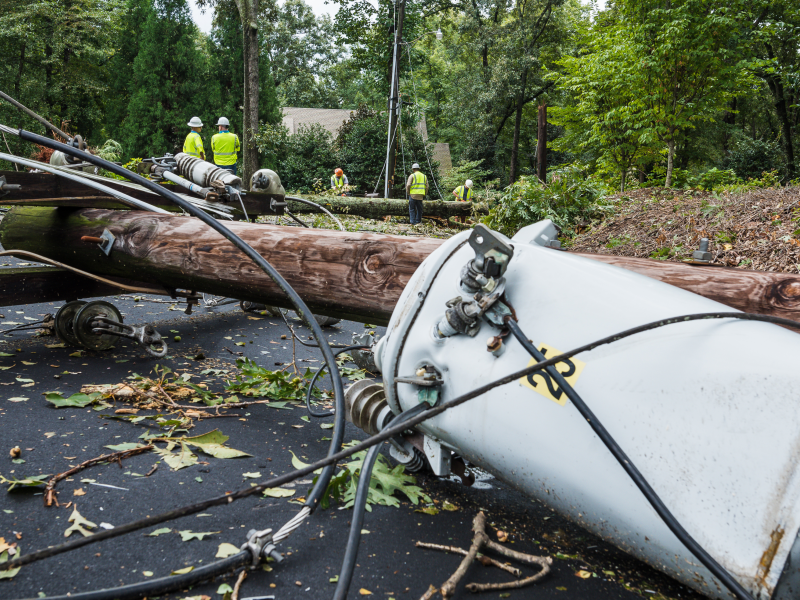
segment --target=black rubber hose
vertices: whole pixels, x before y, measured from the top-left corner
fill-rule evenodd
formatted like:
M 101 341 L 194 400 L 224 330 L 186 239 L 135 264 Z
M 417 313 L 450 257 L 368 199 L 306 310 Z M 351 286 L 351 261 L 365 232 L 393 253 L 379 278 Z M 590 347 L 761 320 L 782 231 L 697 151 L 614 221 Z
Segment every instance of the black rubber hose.
M 243 551 L 209 565 L 203 566 L 181 575 L 166 577 L 115 588 L 102 589 L 89 592 L 64 595 L 52 597 L 48 596 L 48 600 L 137 600 L 143 598 L 148 598 L 183 589 L 249 564 L 253 560 L 250 551 Z
M 670 511 L 641 473 L 584 401 L 554 366 L 547 366 L 546 371 L 564 392 L 579 412 L 616 459 L 674 535 L 697 557 L 700 562 L 740 600 L 754 600 L 751 596 L 735 578 L 723 567 L 691 536 Z M 514 319 L 506 318 L 506 325 L 525 350 L 539 362 L 545 361 L 546 358 L 527 337 Z
M 259 484 L 168 511 L 154 516 L 150 516 L 68 542 L 32 552 L 4 563 L 4 569 L 9 570 L 77 549 L 84 546 L 100 542 L 169 521 L 205 511 L 213 507 L 227 505 L 235 501 L 299 479 L 329 465 L 334 465 L 354 454 L 401 434 L 407 429 L 463 404 L 500 386 L 517 381 L 532 373 L 546 369 L 576 355 L 626 338 L 636 334 L 674 324 L 700 320 L 723 319 L 727 318 L 770 323 L 800 329 L 800 322 L 782 318 L 749 313 L 731 312 L 720 312 L 685 315 L 659 320 L 623 331 L 589 343 L 541 362 L 510 373 L 410 418 L 408 423 L 390 426 L 370 438 L 304 467 L 272 478 Z
M 168 190 L 125 168 L 70 146 L 24 130 L 19 130 L 19 137 L 24 140 L 61 151 L 96 165 L 139 184 L 149 190 L 170 200 L 189 214 L 196 217 L 223 236 L 252 260 L 275 282 L 291 301 L 297 313 L 312 331 L 318 342 L 325 362 L 332 373 L 336 370 L 336 361 L 331 349 L 328 345 L 323 332 L 309 308 L 297 293 L 273 266 L 249 245 L 218 221 L 199 208 Z M 332 378 L 337 416 L 329 448 L 328 455 L 338 452 L 344 439 L 344 417 L 345 411 L 343 386 L 340 379 Z M 323 469 L 316 484 L 305 503 L 313 512 L 335 471 L 335 465 L 329 465 Z
M 334 411 L 318 412 L 320 413 L 314 411 L 311 406 L 311 397 L 316 380 L 324 370 L 324 367 L 317 370 L 310 383 L 306 397 L 306 405 L 308 413 L 314 417 L 319 418 L 336 415 Z M 335 357 L 345 352 L 356 349 L 369 349 L 371 346 L 359 345 L 352 346 L 347 346 L 336 352 Z
M 353 508 L 353 515 L 344 557 L 333 600 L 346 600 L 350 584 L 354 573 L 369 492 L 372 472 L 382 444 L 378 444 L 371 447 L 367 453 L 361 468 L 357 490 Z M 393 417 L 386 427 L 403 423 L 430 408 L 427 404 L 421 403 L 408 410 Z

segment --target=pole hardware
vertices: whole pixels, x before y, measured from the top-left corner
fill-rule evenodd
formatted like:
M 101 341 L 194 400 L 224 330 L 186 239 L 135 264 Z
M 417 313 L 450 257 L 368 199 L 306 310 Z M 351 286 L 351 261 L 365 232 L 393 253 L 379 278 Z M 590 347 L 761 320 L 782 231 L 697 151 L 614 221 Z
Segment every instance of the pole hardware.
M 183 291 L 175 289 L 169 290 L 169 292 L 171 299 L 185 298 L 187 302 L 187 307 L 184 312 L 188 315 L 192 315 L 192 307 L 199 304 L 200 299 L 202 299 L 202 295 L 194 291 Z
M 168 348 L 167 344 L 153 326 L 149 324 L 137 327 L 132 326 L 104 317 L 97 317 L 92 322 L 93 327 L 92 332 L 98 334 L 109 334 L 134 340 L 142 346 L 148 354 L 156 358 L 160 358 L 166 355 Z
M 0 176 L 0 197 L 3 197 L 9 193 L 13 191 L 17 191 L 21 190 L 22 186 L 18 184 L 7 184 L 5 176 Z
M 700 241 L 699 249 L 694 251 L 692 257 L 694 262 L 698 262 L 709 263 L 712 259 L 712 255 L 709 251 L 709 238 L 702 238 Z

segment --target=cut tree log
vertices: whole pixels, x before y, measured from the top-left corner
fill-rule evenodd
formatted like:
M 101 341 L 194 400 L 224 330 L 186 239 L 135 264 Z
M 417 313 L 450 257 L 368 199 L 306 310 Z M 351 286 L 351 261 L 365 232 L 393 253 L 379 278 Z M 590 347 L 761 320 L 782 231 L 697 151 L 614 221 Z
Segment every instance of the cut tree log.
M 336 214 L 348 214 L 373 219 L 380 219 L 385 216 L 408 216 L 408 200 L 401 200 L 380 198 L 376 199 L 347 197 L 326 197 L 310 197 L 306 199 L 323 206 L 330 211 Z M 474 212 L 485 215 L 488 211 L 485 204 L 453 201 L 429 200 L 423 203 L 423 215 L 444 218 L 462 216 L 470 217 Z M 320 213 L 316 208 L 298 202 L 294 202 L 287 196 L 288 210 L 293 213 Z
M 129 211 L 31 207 L 15 207 L 0 223 L 0 243 L 7 249 L 28 250 L 93 273 L 216 294 L 289 308 L 287 300 L 271 280 L 238 250 L 195 218 Z M 313 229 L 305 229 L 233 222 L 226 225 L 261 253 L 282 273 L 315 313 L 369 323 L 386 324 L 404 288 L 423 259 L 440 246 L 444 240 Z M 582 257 L 622 267 L 745 311 L 800 320 L 800 276 L 603 255 L 575 254 Z M 81 236 L 99 236 L 106 227 L 118 238 L 108 258 L 95 245 L 80 241 Z

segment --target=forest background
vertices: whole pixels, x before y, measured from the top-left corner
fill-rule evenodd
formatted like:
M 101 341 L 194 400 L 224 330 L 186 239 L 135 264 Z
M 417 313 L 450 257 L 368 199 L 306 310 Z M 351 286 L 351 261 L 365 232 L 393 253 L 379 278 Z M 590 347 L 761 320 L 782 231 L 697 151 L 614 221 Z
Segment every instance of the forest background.
M 440 182 L 444 195 L 469 176 L 483 194 L 536 188 L 537 105 L 548 104 L 548 172 L 561 185 L 574 185 L 588 197 L 639 186 L 714 187 L 757 181 L 785 184 L 796 179 L 800 116 L 800 4 L 784 0 L 621 0 L 599 9 L 575 0 L 407 0 L 398 74 L 402 107 L 397 182 L 416 160 L 426 168 L 430 150 L 414 127 L 424 114 L 430 142 L 449 142 L 455 166 Z M 187 119 L 200 116 L 207 149 L 218 116 L 229 117 L 233 131 L 242 134 L 245 105 L 244 48 L 240 5 L 253 5 L 252 26 L 258 33 L 258 133 L 251 136 L 259 165 L 277 169 L 288 190 L 308 191 L 325 184 L 334 167 L 342 166 L 360 191 L 372 191 L 384 163 L 387 126 L 386 112 L 396 7 L 391 1 L 341 0 L 334 17 L 318 16 L 301 0 L 206 0 L 203 5 L 214 14 L 211 32 L 203 33 L 193 22 L 186 0 L 0 0 L 0 88 L 57 125 L 62 123 L 100 147 L 108 138 L 120 142 L 121 161 L 178 151 L 188 130 Z M 352 116 L 335 137 L 315 126 L 290 136 L 281 125 L 281 106 L 353 109 Z M 0 102 L 0 122 L 39 131 L 42 127 Z M 13 153 L 30 156 L 32 149 L 12 138 L 2 142 Z

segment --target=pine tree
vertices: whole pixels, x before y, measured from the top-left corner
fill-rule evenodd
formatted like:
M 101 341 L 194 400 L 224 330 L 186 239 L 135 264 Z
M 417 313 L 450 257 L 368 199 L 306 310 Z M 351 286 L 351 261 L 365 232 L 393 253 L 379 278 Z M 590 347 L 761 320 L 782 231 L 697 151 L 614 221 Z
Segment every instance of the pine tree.
M 207 100 L 215 95 L 208 87 L 208 65 L 198 43 L 198 31 L 192 20 L 186 0 L 153 0 L 153 10 L 148 15 L 141 29 L 138 53 L 134 61 L 131 87 L 134 91 L 128 104 L 127 116 L 124 123 L 122 139 L 126 154 L 130 156 L 149 156 L 180 151 L 188 131 L 186 123 L 193 115 L 211 119 Z M 210 140 L 209 126 L 202 134 L 207 147 Z

